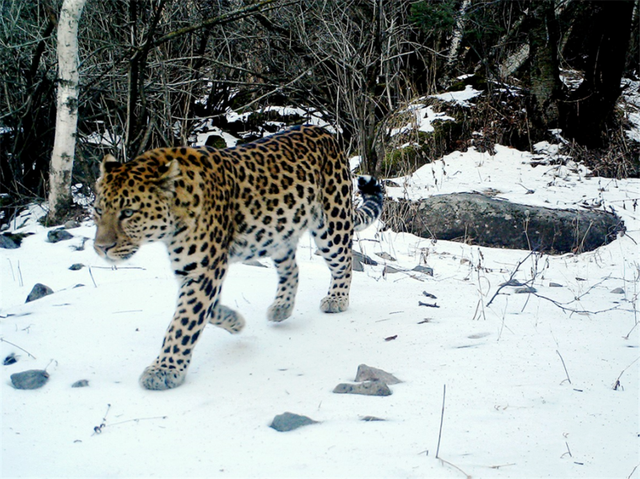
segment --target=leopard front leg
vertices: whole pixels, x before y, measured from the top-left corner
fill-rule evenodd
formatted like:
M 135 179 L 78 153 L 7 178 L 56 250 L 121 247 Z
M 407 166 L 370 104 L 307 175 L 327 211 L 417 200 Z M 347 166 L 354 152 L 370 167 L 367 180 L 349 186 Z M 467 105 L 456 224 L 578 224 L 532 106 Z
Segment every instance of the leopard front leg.
M 171 389 L 179 386 L 184 382 L 194 348 L 208 320 L 209 305 L 216 306 L 222 281 L 209 272 L 197 277 L 184 277 L 181 283 L 177 307 L 164 339 L 161 351 L 157 358 L 143 373 L 140 378 L 141 385 L 146 389 L 157 390 Z

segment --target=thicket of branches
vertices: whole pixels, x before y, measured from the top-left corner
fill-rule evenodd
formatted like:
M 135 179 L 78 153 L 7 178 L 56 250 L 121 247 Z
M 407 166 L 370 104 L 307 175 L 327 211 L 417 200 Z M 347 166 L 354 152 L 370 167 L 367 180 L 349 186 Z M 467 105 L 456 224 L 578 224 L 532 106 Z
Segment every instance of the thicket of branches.
M 451 87 L 459 73 L 476 73 L 485 88 L 498 90 L 507 84 L 522 86 L 529 99 L 527 114 L 534 132 L 561 125 L 572 113 L 562 106 L 599 96 L 617 97 L 620 91 L 598 82 L 598 73 L 613 66 L 590 63 L 594 52 L 622 49 L 623 57 L 619 74 L 634 75 L 638 66 L 638 1 L 603 2 L 511 0 L 196 0 L 88 0 L 81 20 L 79 126 L 75 179 L 88 186 L 92 183 L 99 159 L 108 151 L 126 160 L 151 147 L 187 144 L 205 118 L 227 129 L 226 109 L 257 109 L 266 105 L 289 105 L 318 110 L 341 132 L 341 140 L 352 153 L 362 155 L 367 171 L 378 172 L 385 154 L 386 125 L 392 114 L 413 98 Z M 0 193 L 9 193 L 13 203 L 24 197 L 45 197 L 55 121 L 56 60 L 55 33 L 61 0 L 26 2 L 0 0 L 0 85 Z M 594 18 L 626 12 L 633 22 L 616 24 L 622 35 L 606 44 L 607 31 L 587 45 L 583 35 L 593 32 Z M 579 94 L 563 91 L 559 70 L 576 70 L 583 80 Z M 606 114 L 599 126 L 604 140 L 611 120 Z

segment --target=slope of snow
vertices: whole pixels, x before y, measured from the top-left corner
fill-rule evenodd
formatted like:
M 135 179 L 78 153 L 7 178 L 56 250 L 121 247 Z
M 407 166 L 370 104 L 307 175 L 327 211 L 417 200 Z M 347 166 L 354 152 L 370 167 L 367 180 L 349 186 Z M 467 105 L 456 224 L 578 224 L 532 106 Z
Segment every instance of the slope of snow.
M 55 244 L 45 242 L 47 230 L 28 218 L 20 230 L 33 232 L 18 250 L 0 250 L 0 313 L 2 358 L 15 352 L 19 362 L 2 368 L 2 477 L 81 477 L 104 476 L 147 477 L 465 477 L 639 477 L 638 401 L 640 257 L 638 253 L 640 181 L 588 178 L 579 169 L 545 166 L 532 167 L 530 154 L 498 146 L 495 157 L 475 152 L 455 153 L 397 182 L 390 195 L 416 197 L 454 191 L 498 191 L 500 197 L 535 205 L 578 208 L 583 204 L 612 208 L 626 221 L 627 235 L 589 254 L 534 257 L 523 251 L 489 249 L 383 231 L 380 224 L 360 234 L 354 246 L 381 263 L 354 274 L 350 309 L 343 314 L 325 315 L 317 307 L 328 285 L 329 272 L 305 235 L 298 251 L 301 283 L 293 316 L 280 325 L 268 324 L 264 316 L 276 289 L 275 269 L 244 265 L 232 265 L 223 293 L 224 302 L 244 314 L 248 327 L 237 337 L 209 325 L 197 347 L 186 383 L 173 391 L 146 391 L 137 384 L 139 374 L 155 358 L 172 313 L 177 289 L 162 245 L 147 245 L 128 263 L 113 270 L 93 254 L 91 240 L 82 252 L 73 249 L 95 233 L 90 222 L 72 231 L 76 238 Z M 337 383 L 352 381 L 360 363 L 384 369 L 403 380 L 388 398 L 332 394 Z M 30 392 L 11 387 L 11 373 L 46 367 L 51 378 L 43 388 Z M 320 423 L 281 434 L 268 427 L 273 417 L 286 411 L 306 415 Z M 488 304 L 500 286 L 512 276 L 523 282 L 532 279 L 539 296 L 517 293 L 507 286 Z M 51 287 L 56 293 L 25 305 L 24 300 L 37 281 Z M 439 460 L 436 455 L 445 386 L 446 390 Z M 433 268 L 434 276 L 409 271 L 418 264 Z M 87 378 L 89 387 L 71 388 L 72 382 Z M 77 271 L 67 269 L 74 262 L 89 266 Z M 364 416 L 375 416 L 385 421 L 362 422 Z M 383 251 L 398 261 L 377 257 Z

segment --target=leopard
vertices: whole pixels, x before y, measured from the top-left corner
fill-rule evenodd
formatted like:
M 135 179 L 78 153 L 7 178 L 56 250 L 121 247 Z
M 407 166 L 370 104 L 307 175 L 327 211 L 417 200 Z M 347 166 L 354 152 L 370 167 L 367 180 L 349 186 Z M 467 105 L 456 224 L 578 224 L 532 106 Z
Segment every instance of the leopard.
M 152 390 L 165 390 L 180 386 L 185 380 L 195 347 L 206 325 L 210 323 L 236 335 L 244 328 L 245 320 L 241 314 L 220 302 L 220 292 L 230 264 L 268 257 L 272 260 L 278 275 L 276 296 L 267 313 L 267 320 L 278 323 L 292 316 L 299 278 L 296 256 L 297 244 L 303 233 L 308 230 L 332 274 L 327 295 L 320 301 L 320 311 L 339 314 L 348 308 L 352 273 L 352 245 L 354 234 L 373 224 L 381 215 L 384 197 L 383 185 L 374 177 L 365 175 L 353 179 L 349 163 L 334 134 L 323 127 L 303 125 L 247 143 L 220 149 L 208 146 L 161 148 L 148 151 L 129 161 L 120 162 L 110 154 L 103 158 L 95 188 L 94 219 L 96 230 L 93 246 L 99 256 L 113 264 L 130 259 L 144 243 L 161 242 L 165 244 L 179 290 L 176 308 L 157 357 L 143 372 L 139 380 L 142 387 Z M 353 198 L 354 182 L 361 198 Z

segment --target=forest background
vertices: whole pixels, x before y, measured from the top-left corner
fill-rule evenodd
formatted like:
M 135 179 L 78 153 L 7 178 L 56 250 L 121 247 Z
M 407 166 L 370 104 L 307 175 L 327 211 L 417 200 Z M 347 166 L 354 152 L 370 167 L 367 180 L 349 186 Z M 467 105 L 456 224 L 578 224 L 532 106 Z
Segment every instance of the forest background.
M 638 176 L 639 144 L 624 134 L 623 116 L 615 108 L 623 78 L 637 79 L 640 56 L 637 0 L 603 1 L 553 0 L 347 0 L 341 1 L 319 0 L 74 0 L 83 4 L 78 29 L 78 95 L 64 104 L 78 116 L 74 166 L 65 188 L 78 187 L 88 195 L 103 155 L 110 152 L 123 161 L 151 148 L 191 144 L 202 131 L 228 132 L 245 143 L 281 128 L 283 124 L 300 124 L 313 117 L 334 128 L 348 153 L 361 156 L 361 171 L 382 176 L 408 172 L 447 153 L 472 146 L 491 150 L 496 143 L 529 151 L 536 142 L 561 134 L 570 155 L 602 176 L 623 177 Z M 0 222 L 5 223 L 26 203 L 47 197 L 56 123 L 56 91 L 61 85 L 56 48 L 64 0 L 0 0 L 0 195 Z M 416 130 L 392 135 L 411 102 L 438 92 L 458 90 L 469 84 L 485 92 L 474 108 L 446 112 L 455 118 L 428 135 Z M 48 220 L 53 224 L 75 212 L 71 193 Z M 208 144 L 226 146 L 223 135 L 209 135 Z M 293 107 L 287 116 L 273 106 Z

